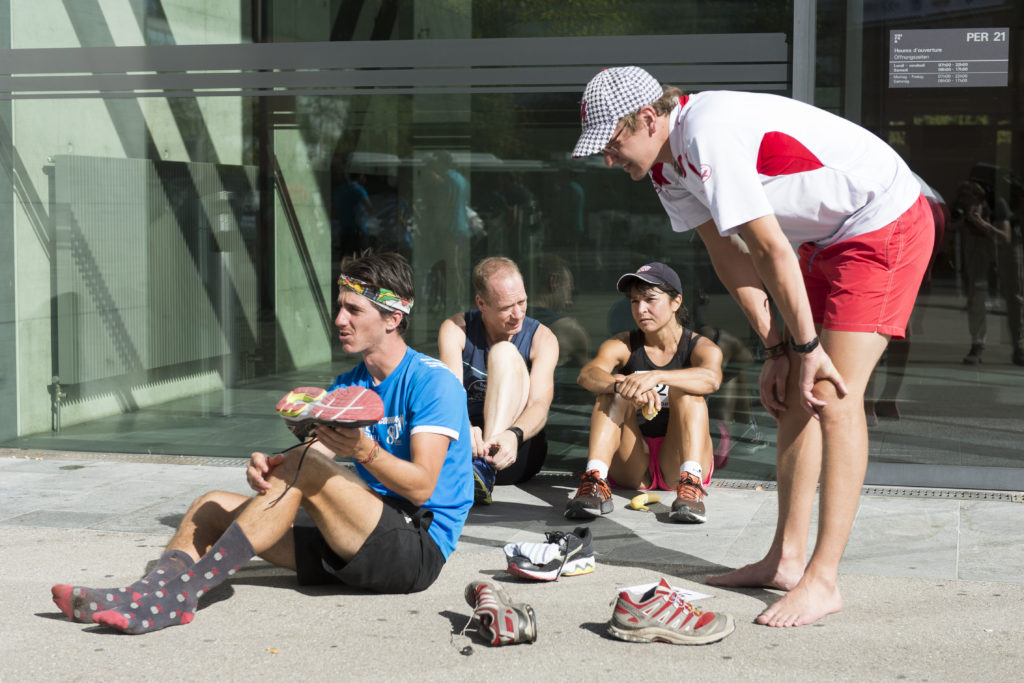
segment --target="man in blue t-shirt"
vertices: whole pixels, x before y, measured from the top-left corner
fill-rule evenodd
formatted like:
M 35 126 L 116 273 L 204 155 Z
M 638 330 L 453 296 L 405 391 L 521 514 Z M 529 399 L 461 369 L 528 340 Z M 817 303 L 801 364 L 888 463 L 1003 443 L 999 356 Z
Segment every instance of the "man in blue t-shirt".
M 412 273 L 406 261 L 398 254 L 372 254 L 345 260 L 339 282 L 339 312 L 335 322 L 344 351 L 362 356 L 362 363 L 337 378 L 330 388 L 357 385 L 377 392 L 384 406 L 384 418 L 366 429 L 348 429 L 320 426 L 316 428 L 316 466 L 303 487 L 311 451 L 295 485 L 314 524 L 297 523 L 293 528 L 294 562 L 300 583 L 311 584 L 335 581 L 380 592 L 413 592 L 429 587 L 454 549 L 472 503 L 471 448 L 464 390 L 441 362 L 409 348 L 403 338 L 413 297 Z M 253 455 L 248 471 L 249 484 L 262 494 L 290 477 L 276 471 L 297 449 L 283 456 Z M 355 474 L 333 461 L 334 456 L 356 460 Z
M 154 570 L 140 581 L 122 588 L 98 589 L 59 584 L 52 587 L 53 600 L 65 615 L 76 621 L 100 623 L 134 635 L 193 621 L 198 598 L 226 579 L 256 554 L 274 564 L 296 571 L 301 584 L 343 583 L 353 587 L 384 593 L 410 593 L 430 587 L 455 547 L 474 498 L 469 428 L 464 389 L 441 362 L 409 349 L 403 338 L 413 300 L 412 274 L 407 262 L 398 254 L 364 254 L 343 262 L 336 325 L 344 351 L 363 357 L 354 369 L 338 377 L 332 386 L 355 385 L 377 392 L 384 406 L 384 418 L 368 428 L 346 428 L 318 425 L 304 443 L 279 454 L 252 453 L 246 469 L 247 482 L 257 493 L 252 497 L 217 490 L 196 498 Z M 356 470 L 343 466 L 335 458 L 354 459 Z

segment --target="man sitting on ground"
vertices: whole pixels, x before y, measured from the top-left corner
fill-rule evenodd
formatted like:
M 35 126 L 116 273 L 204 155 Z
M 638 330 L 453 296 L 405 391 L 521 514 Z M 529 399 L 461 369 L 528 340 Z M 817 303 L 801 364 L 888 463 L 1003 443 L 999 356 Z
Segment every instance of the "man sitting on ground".
M 438 340 L 440 357 L 456 376 L 462 379 L 466 390 L 471 424 L 476 502 L 490 503 L 493 486 L 522 483 L 535 475 L 542 468 L 547 452 L 547 440 L 543 431 L 553 396 L 554 372 L 559 353 L 558 340 L 549 328 L 526 315 L 527 297 L 521 273 L 514 262 L 504 257 L 491 257 L 483 260 L 472 270 L 477 309 L 455 315 L 441 323 Z
M 247 482 L 257 492 L 253 498 L 218 490 L 196 498 L 154 570 L 140 581 L 120 589 L 96 589 L 59 585 L 52 587 L 53 600 L 69 619 L 100 623 L 134 635 L 193 621 L 198 598 L 233 574 L 254 555 L 296 572 L 300 585 L 336 583 L 383 593 L 406 593 L 424 590 L 434 582 L 457 542 L 472 503 L 471 448 L 464 436 L 469 431 L 464 392 L 441 362 L 410 349 L 402 338 L 413 302 L 412 273 L 406 261 L 399 255 L 366 253 L 342 263 L 336 324 L 344 351 L 363 356 L 357 367 L 337 377 L 331 389 L 344 386 L 362 387 L 378 394 L 384 408 L 384 418 L 365 429 L 318 425 L 305 443 L 279 454 L 252 453 L 246 471 Z M 333 460 L 336 456 L 355 460 L 355 471 Z M 295 520 L 301 507 L 313 524 Z
M 591 416 L 588 463 L 575 496 L 567 503 L 565 517 L 584 520 L 613 511 L 609 481 L 614 480 L 615 485 L 638 490 L 671 490 L 671 483 L 678 477 L 670 518 L 678 522 L 701 523 L 706 521 L 704 498 L 713 470 L 713 451 L 705 396 L 717 390 L 722 378 L 722 351 L 713 342 L 687 328 L 688 315 L 680 293 L 682 288 L 677 273 L 666 265 L 655 261 L 619 278 L 617 288 L 628 295 L 637 329 L 619 334 L 603 343 L 596 357 L 582 368 L 577 383 L 598 396 Z

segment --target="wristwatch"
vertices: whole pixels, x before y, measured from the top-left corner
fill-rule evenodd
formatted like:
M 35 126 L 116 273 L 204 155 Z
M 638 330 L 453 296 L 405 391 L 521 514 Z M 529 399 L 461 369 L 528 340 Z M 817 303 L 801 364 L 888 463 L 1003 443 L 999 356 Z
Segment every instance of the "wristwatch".
M 818 347 L 819 343 L 819 339 L 816 335 L 812 340 L 804 344 L 797 344 L 792 336 L 789 341 L 792 350 L 797 353 L 804 354 L 810 353 Z
M 517 447 L 522 446 L 524 439 L 524 435 L 523 430 L 519 428 L 514 426 L 510 426 L 507 430 L 513 433 L 517 440 Z

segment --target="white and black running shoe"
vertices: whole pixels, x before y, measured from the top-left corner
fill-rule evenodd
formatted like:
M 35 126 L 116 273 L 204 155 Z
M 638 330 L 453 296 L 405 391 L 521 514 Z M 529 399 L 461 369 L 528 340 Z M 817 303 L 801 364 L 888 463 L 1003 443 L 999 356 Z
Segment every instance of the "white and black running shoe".
M 555 581 L 561 576 L 578 576 L 591 573 L 595 570 L 595 560 L 591 533 L 588 527 L 578 527 L 572 532 L 553 531 L 546 534 L 547 541 L 543 543 L 532 542 L 507 544 L 504 549 L 508 563 L 508 572 L 516 576 L 543 581 Z

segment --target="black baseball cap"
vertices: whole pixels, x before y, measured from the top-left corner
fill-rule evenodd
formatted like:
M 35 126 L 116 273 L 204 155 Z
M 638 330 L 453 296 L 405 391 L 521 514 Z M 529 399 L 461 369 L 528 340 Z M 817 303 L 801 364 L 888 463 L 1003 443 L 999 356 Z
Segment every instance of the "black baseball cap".
M 621 292 L 627 292 L 634 279 L 654 285 L 665 286 L 682 294 L 681 282 L 676 272 L 664 263 L 653 262 L 642 266 L 632 273 L 627 273 L 621 276 L 617 283 L 617 289 Z

